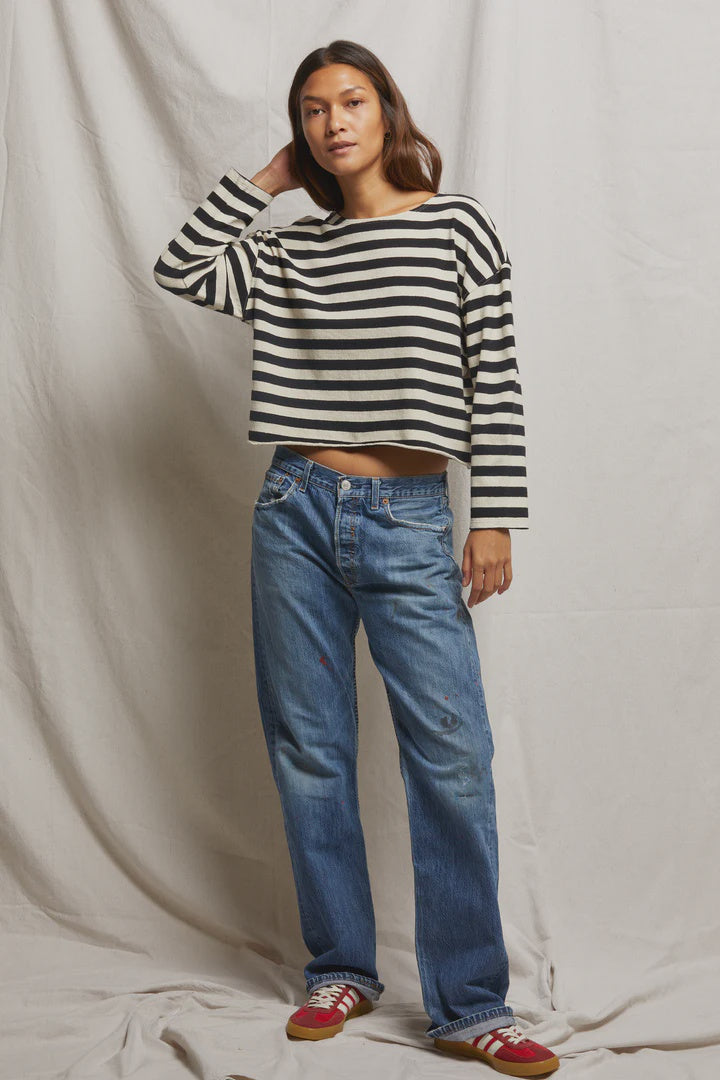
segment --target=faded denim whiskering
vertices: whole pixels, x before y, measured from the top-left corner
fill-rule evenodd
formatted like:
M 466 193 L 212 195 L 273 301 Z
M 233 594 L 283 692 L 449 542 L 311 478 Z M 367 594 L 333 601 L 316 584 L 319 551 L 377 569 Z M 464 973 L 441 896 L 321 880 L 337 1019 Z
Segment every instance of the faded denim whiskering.
M 417 476 L 370 477 L 337 472 L 279 444 L 253 509 L 251 575 L 253 631 L 258 702 L 273 774 L 278 789 L 296 887 L 303 939 L 312 957 L 304 969 L 307 990 L 336 981 L 350 982 L 376 1001 L 385 988 L 376 970 L 376 928 L 359 807 L 357 777 L 358 719 L 354 641 L 362 618 L 372 657 L 384 681 L 399 749 L 399 763 L 407 797 L 415 891 L 415 945 L 429 1037 L 467 1038 L 515 1021 L 505 1001 L 510 976 L 498 904 L 498 849 L 492 761 L 494 752 L 472 619 L 462 594 L 461 571 L 453 553 L 447 472 Z

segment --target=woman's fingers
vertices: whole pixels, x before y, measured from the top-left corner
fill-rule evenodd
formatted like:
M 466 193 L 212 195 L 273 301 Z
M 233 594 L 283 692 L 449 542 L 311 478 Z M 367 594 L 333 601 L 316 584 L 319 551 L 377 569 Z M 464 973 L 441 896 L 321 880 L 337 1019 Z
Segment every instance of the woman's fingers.
M 463 588 L 471 583 L 471 591 L 467 602 L 469 608 L 487 599 L 495 593 L 502 594 L 510 587 L 512 576 L 509 530 L 481 529 L 471 531 L 464 549 L 462 568 L 462 580 Z

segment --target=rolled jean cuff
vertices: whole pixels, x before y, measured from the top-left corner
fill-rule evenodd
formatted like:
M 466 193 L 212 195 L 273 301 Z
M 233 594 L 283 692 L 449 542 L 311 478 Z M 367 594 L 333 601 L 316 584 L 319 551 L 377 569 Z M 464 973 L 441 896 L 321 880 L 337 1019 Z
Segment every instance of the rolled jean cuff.
M 386 987 L 383 983 L 364 976 L 349 972 L 339 971 L 316 976 L 306 981 L 306 989 L 309 993 L 321 986 L 333 983 L 345 983 L 353 986 L 362 991 L 371 1001 L 377 1001 Z
M 485 1033 L 501 1026 L 508 1026 L 516 1021 L 511 1007 L 499 1007 L 491 1010 L 475 1014 L 438 1027 L 426 1030 L 425 1034 L 430 1038 L 438 1038 L 462 1041 Z

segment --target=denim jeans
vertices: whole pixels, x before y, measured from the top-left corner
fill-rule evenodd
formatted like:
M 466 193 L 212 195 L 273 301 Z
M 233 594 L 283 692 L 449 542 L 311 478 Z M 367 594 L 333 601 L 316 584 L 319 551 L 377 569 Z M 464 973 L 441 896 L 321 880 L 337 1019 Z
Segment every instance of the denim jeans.
M 357 768 L 358 736 L 355 637 L 362 618 L 372 658 L 383 679 L 399 750 L 399 763 L 408 806 L 415 899 L 415 946 L 429 1037 L 468 1038 L 514 1022 L 513 1010 L 504 1003 L 510 977 L 498 903 L 498 850 L 492 760 L 495 749 L 487 713 L 473 622 L 462 594 L 461 570 L 453 555 L 447 472 L 414 476 L 371 477 L 339 472 L 278 444 L 253 509 L 251 575 L 254 652 L 259 710 L 282 811 L 295 883 L 303 940 L 312 957 L 304 971 L 307 991 L 337 981 L 351 983 L 375 1001 L 385 988 L 376 969 L 376 927 L 358 799 Z

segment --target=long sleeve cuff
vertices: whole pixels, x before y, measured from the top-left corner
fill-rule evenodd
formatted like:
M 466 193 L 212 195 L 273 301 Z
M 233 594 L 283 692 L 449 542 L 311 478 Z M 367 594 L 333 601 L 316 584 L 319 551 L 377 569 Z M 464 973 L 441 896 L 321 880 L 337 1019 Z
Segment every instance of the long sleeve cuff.
M 522 390 L 517 368 L 510 282 L 511 264 L 507 258 L 494 273 L 465 296 L 462 308 L 466 358 L 471 397 L 471 528 L 529 528 L 526 476 L 525 430 L 523 422 Z

